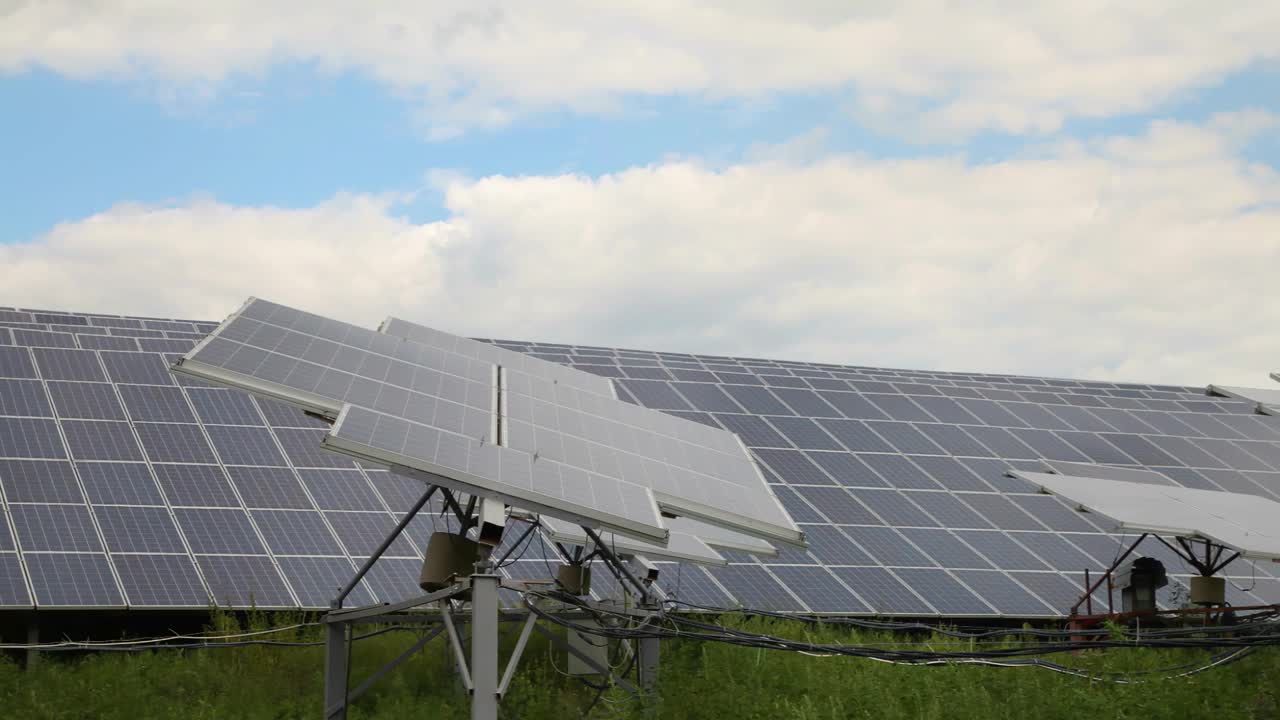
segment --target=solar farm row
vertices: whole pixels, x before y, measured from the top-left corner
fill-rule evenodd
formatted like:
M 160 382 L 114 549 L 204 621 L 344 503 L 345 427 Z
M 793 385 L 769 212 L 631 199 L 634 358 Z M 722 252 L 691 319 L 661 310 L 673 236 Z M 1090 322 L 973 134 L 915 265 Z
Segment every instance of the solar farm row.
M 1252 403 L 1209 396 L 1197 388 L 869 368 L 489 340 L 506 348 L 611 378 L 621 398 L 736 433 L 755 454 L 774 492 L 809 538 L 809 550 L 783 549 L 776 559 L 727 552 L 729 567 L 663 564 L 661 583 L 669 595 L 696 605 L 798 612 L 917 615 L 1045 617 L 1062 615 L 1079 595 L 1083 569 L 1104 569 L 1124 545 L 1096 520 L 1004 473 L 1009 467 L 1040 471 L 1049 463 L 1094 463 L 1158 471 L 1179 485 L 1280 498 L 1280 421 L 1254 412 Z M 172 375 L 167 365 L 213 328 L 211 323 L 0 309 L 0 608 L 154 608 L 258 605 L 265 608 L 322 608 L 423 489 L 420 484 L 320 449 L 324 426 L 290 407 Z M 447 524 L 439 509 L 415 522 L 350 601 L 396 600 L 413 593 L 423 545 L 430 532 Z M 1236 563 L 1227 598 L 1237 605 L 1280 601 L 1280 586 L 1271 567 Z M 555 553 L 535 536 L 503 570 L 514 577 L 547 577 Z M 1162 546 L 1149 541 L 1142 547 L 1182 577 L 1189 571 Z M 1165 603 L 1176 602 L 1177 583 L 1165 590 Z

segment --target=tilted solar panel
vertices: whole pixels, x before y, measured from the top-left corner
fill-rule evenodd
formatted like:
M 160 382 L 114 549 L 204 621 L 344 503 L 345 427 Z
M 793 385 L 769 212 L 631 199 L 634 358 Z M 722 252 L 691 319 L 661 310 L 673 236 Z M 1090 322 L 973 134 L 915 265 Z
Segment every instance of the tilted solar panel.
M 658 508 L 782 541 L 802 543 L 802 535 L 774 497 L 744 446 L 730 433 L 621 402 L 596 377 L 521 355 L 511 368 L 478 358 L 511 359 L 499 349 L 484 350 L 482 344 L 394 320 L 384 323 L 384 331 L 397 328 L 422 342 L 365 329 L 253 298 L 175 365 L 175 370 L 272 397 L 336 419 L 324 446 L 459 490 L 661 544 L 667 536 Z M 253 445 L 242 441 L 232 445 L 240 451 Z

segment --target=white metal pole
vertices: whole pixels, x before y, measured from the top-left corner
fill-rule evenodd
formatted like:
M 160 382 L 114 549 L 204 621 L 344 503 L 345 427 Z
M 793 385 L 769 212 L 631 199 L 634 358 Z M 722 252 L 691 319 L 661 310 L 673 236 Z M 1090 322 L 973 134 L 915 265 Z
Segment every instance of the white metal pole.
M 498 621 L 500 576 L 493 574 L 476 574 L 471 576 L 471 677 L 473 688 L 471 719 L 476 720 L 496 720 L 498 707 L 499 625 Z

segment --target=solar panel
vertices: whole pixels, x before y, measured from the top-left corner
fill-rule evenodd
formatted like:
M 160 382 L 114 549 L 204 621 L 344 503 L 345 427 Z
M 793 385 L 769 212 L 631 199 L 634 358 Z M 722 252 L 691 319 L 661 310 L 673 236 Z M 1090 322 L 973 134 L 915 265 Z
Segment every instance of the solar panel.
M 798 543 L 800 533 L 764 485 L 759 473 L 734 435 L 615 401 L 607 380 L 539 361 L 403 322 L 388 320 L 381 334 L 258 300 L 251 300 L 176 365 L 178 370 L 284 400 L 335 418 L 334 426 L 322 442 L 328 447 L 471 493 L 495 497 L 516 505 L 661 543 L 667 540 L 658 507 Z M 267 465 L 272 459 L 251 431 L 235 427 L 236 442 L 219 443 L 219 436 L 233 432 L 231 426 L 208 431 L 224 462 Z M 497 408 L 499 367 L 490 360 L 512 356 L 514 367 L 501 367 L 503 409 Z M 733 496 L 737 507 L 729 511 L 721 500 Z M 386 332 L 413 335 L 410 343 Z M 509 427 L 498 437 L 499 421 Z M 248 456 L 261 446 L 264 454 Z
M 1268 388 L 1257 388 L 1215 385 L 1209 385 L 1209 392 L 1218 395 L 1245 400 L 1256 404 L 1262 411 L 1271 414 L 1280 413 L 1280 389 L 1272 387 Z M 1271 377 L 1280 381 L 1280 373 L 1274 373 Z
M 1204 537 L 1237 550 L 1245 557 L 1280 562 L 1280 503 L 1264 498 L 1232 493 L 1077 476 L 1065 476 L 1019 471 L 1020 476 L 1087 509 L 1111 518 L 1117 529 L 1189 537 Z
M 818 570 L 825 570 L 849 591 L 848 612 L 905 615 L 944 614 L 908 586 L 935 587 L 941 570 L 1003 616 L 1062 615 L 1081 595 L 1083 563 L 1100 573 L 1122 541 L 1098 515 L 1081 515 L 1007 470 L 1100 474 L 1276 500 L 1280 491 L 1280 417 L 1255 413 L 1256 402 L 1205 395 L 1204 388 L 1162 387 L 951 373 L 919 373 L 497 341 L 455 340 L 472 352 L 501 352 L 501 365 L 547 367 L 532 354 L 624 379 L 617 396 L 629 402 L 669 405 L 687 421 L 711 422 L 738 435 L 754 455 L 771 490 L 807 534 L 809 552 L 744 555 L 740 550 L 716 549 L 730 564 L 751 569 L 721 580 L 688 563 L 661 562 L 660 587 L 689 602 L 712 606 L 777 606 L 797 612 L 837 612 Z M 50 313 L 47 325 L 20 311 L 23 334 L 0 331 L 0 601 L 2 607 L 205 608 L 209 602 L 266 608 L 327 607 L 330 580 L 309 578 L 284 558 L 301 557 L 329 569 L 360 562 L 423 491 L 419 481 L 361 466 L 318 446 L 329 426 L 292 406 L 167 373 L 164 354 L 217 325 Z M 375 567 L 363 590 L 379 601 L 414 595 L 425 535 L 451 525 L 451 518 L 422 517 Z M 176 552 L 121 552 L 116 530 L 136 517 L 159 517 L 170 512 L 185 544 Z M 896 490 L 934 524 L 892 527 L 847 490 Z M 261 511 L 293 512 L 310 528 L 324 527 L 317 540 L 294 544 L 297 556 L 277 555 L 267 546 L 263 524 L 290 543 L 289 527 Z M 1255 602 L 1277 592 L 1264 564 L 1235 581 L 1248 588 L 1256 571 Z M 545 578 L 541 539 L 527 544 L 520 565 Z M 592 373 L 580 389 L 589 395 L 608 393 L 608 377 Z M 730 386 L 777 411 L 756 414 L 741 405 Z M 742 586 L 759 577 L 766 590 L 755 594 Z M 1142 552 L 1159 556 L 1164 546 L 1145 543 Z M 564 384 L 584 377 L 565 368 Z M 141 534 L 136 542 L 173 544 Z M 919 435 L 894 437 L 903 426 Z M 132 429 L 137 455 L 123 427 Z

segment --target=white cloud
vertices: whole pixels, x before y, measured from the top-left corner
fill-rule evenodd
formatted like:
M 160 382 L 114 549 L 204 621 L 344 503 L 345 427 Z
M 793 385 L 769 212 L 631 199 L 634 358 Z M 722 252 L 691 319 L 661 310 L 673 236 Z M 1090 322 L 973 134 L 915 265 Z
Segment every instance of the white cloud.
M 690 94 L 710 98 L 754 98 L 781 91 L 843 92 L 856 87 L 855 107 L 866 120 L 894 130 L 947 138 L 990 127 L 1019 133 L 1053 130 L 1066 118 L 1140 111 L 1253 64 L 1280 60 L 1280 5 L 1270 0 L 1172 5 L 1156 0 L 1130 2 L 858 3 L 800 0 L 789 2 L 625 2 L 605 4 L 560 0 L 531 4 L 484 2 L 252 2 L 248 0 L 178 3 L 144 0 L 126 3 L 82 3 L 71 0 L 11 0 L 0 4 L 0 72 L 39 65 L 76 77 L 139 77 L 198 88 L 200 92 L 233 76 L 258 74 L 281 62 L 311 62 L 333 69 L 356 68 L 425 103 L 432 135 L 443 138 L 468 126 L 502 124 L 520 113 L 562 107 L 591 111 L 611 108 L 626 95 Z
M 1218 117 L 1203 126 L 1158 122 L 1139 135 L 1051 145 L 1000 163 L 972 166 L 957 158 L 894 160 L 760 151 L 751 162 L 717 169 L 679 159 L 599 177 L 568 175 L 469 179 L 440 175 L 448 219 L 419 225 L 396 215 L 395 199 L 345 194 L 313 208 L 236 207 L 205 200 L 174 207 L 121 206 L 53 229 L 27 245 L 0 246 L 0 283 L 9 301 L 27 306 L 219 319 L 251 293 L 373 326 L 389 312 L 474 335 L 921 368 L 1015 372 L 1148 381 L 1266 384 L 1265 371 L 1280 369 L 1280 301 L 1272 290 L 1280 263 L 1280 176 L 1242 160 L 1237 151 L 1248 133 L 1275 126 L 1276 117 L 1245 114 Z

